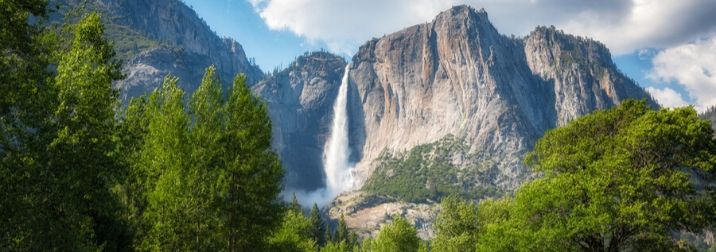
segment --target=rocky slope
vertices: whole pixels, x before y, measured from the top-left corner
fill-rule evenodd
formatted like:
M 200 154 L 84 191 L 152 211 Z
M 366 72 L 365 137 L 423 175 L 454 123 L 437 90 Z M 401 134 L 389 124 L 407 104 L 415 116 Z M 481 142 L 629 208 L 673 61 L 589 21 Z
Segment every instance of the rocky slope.
M 257 83 L 253 88 L 254 93 L 266 101 L 268 106 L 273 125 L 273 146 L 280 156 L 286 172 L 285 180 L 287 190 L 300 189 L 309 191 L 323 186 L 323 171 L 322 156 L 324 144 L 329 133 L 332 116 L 332 106 L 338 91 L 346 62 L 343 58 L 329 53 L 321 52 L 313 52 L 299 57 L 285 69 Z
M 627 98 L 645 99 L 657 106 L 646 92 L 619 71 L 613 63 L 608 49 L 601 43 L 588 39 L 568 35 L 551 27 L 539 27 L 524 38 L 507 37 L 500 34 L 489 21 L 486 11 L 458 5 L 439 14 L 432 22 L 414 26 L 369 42 L 361 46 L 351 63 L 349 109 L 351 120 L 351 143 L 357 168 L 368 182 L 373 174 L 384 174 L 378 178 L 390 184 L 392 171 L 373 172 L 376 168 L 395 169 L 391 166 L 382 164 L 385 155 L 403 157 L 416 146 L 437 142 L 449 135 L 462 140 L 469 154 L 455 156 L 448 153 L 443 159 L 450 159 L 449 165 L 439 166 L 455 170 L 455 186 L 466 189 L 476 186 L 509 193 L 531 174 L 520 162 L 524 154 L 546 130 L 562 125 L 577 117 L 598 109 L 608 108 Z M 357 214 L 356 207 L 371 208 L 387 203 L 365 204 L 358 200 L 351 204 L 336 204 L 331 211 L 334 215 L 344 212 L 349 223 L 362 223 L 368 216 Z M 417 188 L 430 188 L 433 181 L 429 176 L 408 184 Z M 466 164 L 480 164 L 481 168 L 474 171 L 464 169 Z M 422 164 L 415 164 L 413 169 L 431 169 Z M 379 195 L 394 200 L 402 195 Z M 487 195 L 467 195 L 471 198 L 478 199 Z M 439 189 L 435 194 L 435 200 L 441 196 Z
M 122 99 L 126 101 L 128 98 L 146 93 L 159 86 L 166 75 L 171 74 L 180 78 L 179 84 L 189 93 L 200 83 L 205 67 L 215 64 L 222 80 L 228 85 L 236 73 L 245 73 L 251 84 L 263 78 L 263 72 L 247 58 L 240 44 L 232 39 L 218 37 L 209 27 L 192 9 L 179 0 L 154 0 L 150 1 L 140 0 L 52 0 L 51 5 L 60 5 L 60 11 L 55 18 L 79 6 L 100 12 L 106 25 L 106 33 L 114 43 L 120 59 L 124 61 L 124 71 L 127 78 L 116 83 L 121 92 Z

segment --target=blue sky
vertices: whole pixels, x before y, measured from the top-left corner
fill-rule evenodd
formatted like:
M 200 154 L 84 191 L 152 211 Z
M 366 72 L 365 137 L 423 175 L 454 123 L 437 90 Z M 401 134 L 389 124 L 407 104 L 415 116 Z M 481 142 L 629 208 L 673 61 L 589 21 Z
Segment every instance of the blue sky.
M 182 0 L 189 5 L 220 35 L 233 38 L 242 44 L 248 56 L 253 58 L 265 72 L 287 65 L 297 56 L 307 51 L 327 50 L 349 58 L 364 41 L 416 24 L 430 21 L 439 12 L 458 4 L 465 4 L 478 8 L 485 8 L 491 21 L 501 33 L 524 36 L 538 25 L 553 25 L 568 33 L 596 39 L 606 44 L 612 52 L 614 61 L 621 70 L 644 87 L 663 105 L 670 107 L 694 104 L 699 111 L 716 104 L 716 19 L 716 1 L 703 0 L 452 0 L 204 0 Z
M 234 38 L 242 45 L 248 57 L 255 59 L 257 64 L 265 71 L 270 71 L 277 67 L 286 66 L 297 56 L 307 51 L 321 50 L 326 47 L 324 43 L 318 42 L 309 43 L 303 38 L 288 30 L 271 30 L 255 10 L 250 2 L 243 0 L 182 0 L 188 5 L 194 9 L 207 23 L 215 31 L 221 36 Z

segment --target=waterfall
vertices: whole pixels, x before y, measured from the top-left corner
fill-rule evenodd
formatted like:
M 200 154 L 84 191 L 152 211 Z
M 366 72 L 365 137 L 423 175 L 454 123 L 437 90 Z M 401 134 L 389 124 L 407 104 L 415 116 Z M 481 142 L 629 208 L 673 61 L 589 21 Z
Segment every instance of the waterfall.
M 351 173 L 352 168 L 349 161 L 350 153 L 349 144 L 349 140 L 347 100 L 350 64 L 348 64 L 345 68 L 340 87 L 333 108 L 333 118 L 330 135 L 324 149 L 324 169 L 328 194 L 334 197 L 345 191 L 353 189 L 354 183 L 353 177 Z
M 323 159 L 325 179 L 325 187 L 314 191 L 308 192 L 299 190 L 293 192 L 296 196 L 301 204 L 308 207 L 315 203 L 320 207 L 324 207 L 330 203 L 340 193 L 354 189 L 356 183 L 353 175 L 352 166 L 349 160 L 350 155 L 349 140 L 349 128 L 348 111 L 347 106 L 350 63 L 345 68 L 336 99 L 333 105 L 333 117 L 330 131 L 330 135 L 324 147 Z M 289 200 L 288 194 L 283 197 Z

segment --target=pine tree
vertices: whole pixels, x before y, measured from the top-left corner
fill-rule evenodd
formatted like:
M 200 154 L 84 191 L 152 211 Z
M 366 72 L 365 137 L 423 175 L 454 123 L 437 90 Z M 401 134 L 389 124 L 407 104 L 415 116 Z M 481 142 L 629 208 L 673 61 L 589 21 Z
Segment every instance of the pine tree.
M 50 209 L 61 209 L 59 226 L 50 225 L 51 233 L 60 236 L 45 238 L 62 240 L 73 250 L 104 246 L 109 249 L 117 247 L 118 236 L 126 236 L 115 231 L 121 228 L 116 209 L 118 205 L 110 190 L 120 169 L 116 156 L 116 143 L 113 137 L 115 126 L 115 109 L 118 102 L 117 91 L 112 88 L 112 81 L 120 79 L 119 65 L 113 61 L 114 52 L 111 45 L 104 39 L 104 28 L 97 13 L 92 13 L 83 18 L 75 27 L 75 31 L 70 50 L 62 54 L 57 70 L 54 87 L 57 91 L 57 106 L 54 112 L 54 120 L 57 130 L 54 138 L 47 148 L 51 156 L 49 166 L 52 171 L 49 176 L 57 182 L 52 188 L 51 197 L 57 201 L 52 201 Z M 67 235 L 76 235 L 76 239 L 67 239 Z
M 347 245 L 350 251 L 351 250 L 358 245 L 358 237 L 356 233 L 350 230 L 347 243 Z
M 225 212 L 228 221 L 225 225 L 229 247 L 228 251 L 248 251 L 260 249 L 263 244 L 261 240 L 255 238 L 267 236 L 280 220 L 281 216 L 281 204 L 278 198 L 283 174 L 277 155 L 271 150 L 271 124 L 266 107 L 263 103 L 253 96 L 246 85 L 246 76 L 240 75 L 235 78 L 232 91 L 225 108 L 227 115 L 222 143 L 225 147 L 222 161 L 227 167 L 222 180 L 224 184 L 220 185 L 225 194 L 222 205 L 226 207 Z
M 142 216 L 143 221 L 149 229 L 146 236 L 142 237 L 139 246 L 140 250 L 175 250 L 192 247 L 193 238 L 185 231 L 189 229 L 184 219 L 186 215 L 184 206 L 189 199 L 185 197 L 186 174 L 186 170 L 190 163 L 189 124 L 189 118 L 183 107 L 184 92 L 177 86 L 178 78 L 167 76 L 161 88 L 155 91 L 150 97 L 146 114 L 150 118 L 147 132 L 142 149 L 138 174 L 145 179 L 142 182 L 146 192 L 147 209 Z
M 43 30 L 38 22 L 29 22 L 30 16 L 39 21 L 46 15 L 46 0 L 6 0 L 0 2 L 0 60 L 0 192 L 3 192 L 0 202 L 0 248 L 19 251 L 34 251 L 51 250 L 53 241 L 46 238 L 49 231 L 48 224 L 54 223 L 56 212 L 48 207 L 51 180 L 48 173 L 52 170 L 47 167 L 48 153 L 46 147 L 55 135 L 51 128 L 53 120 L 50 120 L 55 102 L 49 65 L 52 59 L 52 50 L 56 45 L 56 39 Z
M 303 211 L 298 201 L 295 193 L 293 193 L 293 197 L 290 205 L 289 210 L 302 213 Z
M 315 252 L 318 248 L 316 242 L 312 239 L 310 234 L 311 224 L 310 220 L 303 215 L 302 213 L 294 211 L 286 211 L 278 228 L 267 239 L 267 247 L 261 251 L 278 251 L 301 252 Z
M 333 233 L 330 225 L 327 221 L 325 224 L 325 232 L 324 237 L 326 241 L 334 241 L 334 233 Z
M 464 201 L 456 196 L 448 196 L 441 201 L 440 205 L 441 209 L 433 225 L 436 235 L 433 241 L 433 249 L 440 251 L 458 251 L 473 250 L 477 242 L 478 222 L 478 216 L 477 205 L 471 202 Z
M 190 139 L 192 143 L 190 164 L 186 172 L 186 193 L 181 197 L 187 197 L 187 203 L 184 207 L 187 214 L 184 221 L 193 223 L 188 231 L 193 237 L 194 242 L 190 250 L 218 250 L 221 244 L 226 244 L 221 241 L 221 221 L 220 210 L 216 209 L 221 202 L 219 195 L 221 189 L 217 188 L 219 176 L 226 168 L 221 161 L 223 151 L 222 138 L 225 115 L 222 107 L 221 82 L 216 73 L 216 67 L 210 66 L 206 70 L 203 78 L 199 86 L 192 96 L 189 103 L 189 109 L 192 125 L 190 131 Z
M 391 224 L 387 225 L 382 228 L 371 246 L 374 251 L 417 251 L 420 247 L 420 240 L 417 236 L 417 232 L 414 226 L 408 222 L 404 217 L 396 216 Z
M 117 194 L 126 210 L 123 218 L 128 221 L 135 237 L 145 237 L 147 228 L 143 226 L 142 215 L 147 206 L 146 194 L 148 189 L 145 186 L 147 179 L 143 171 L 143 164 L 140 162 L 145 139 L 148 131 L 150 117 L 147 115 L 149 107 L 147 97 L 141 96 L 132 99 L 124 110 L 120 114 L 120 119 L 118 129 L 115 136 L 119 141 L 117 148 L 118 157 L 124 172 L 120 177 L 121 182 L 115 189 L 115 193 Z
M 348 242 L 349 234 L 346 222 L 345 221 L 344 216 L 342 213 L 335 233 L 334 242 L 339 242 L 343 241 Z
M 311 228 L 310 233 L 312 238 L 316 241 L 319 246 L 323 246 L 326 244 L 325 229 L 325 225 L 320 215 L 320 212 L 315 202 L 310 212 Z

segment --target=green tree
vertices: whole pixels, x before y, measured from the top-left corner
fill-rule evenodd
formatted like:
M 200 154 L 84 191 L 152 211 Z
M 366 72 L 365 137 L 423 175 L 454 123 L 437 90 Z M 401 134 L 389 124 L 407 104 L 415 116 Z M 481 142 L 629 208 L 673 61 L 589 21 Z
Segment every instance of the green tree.
M 221 142 L 224 147 L 221 162 L 227 167 L 218 180 L 223 182 L 219 185 L 223 194 L 221 205 L 225 207 L 224 211 L 227 222 L 225 227 L 230 251 L 247 251 L 259 249 L 262 241 L 256 237 L 266 237 L 281 220 L 281 203 L 278 197 L 280 192 L 283 173 L 278 157 L 271 149 L 271 124 L 265 104 L 252 95 L 246 84 L 246 76 L 240 75 L 235 78 L 230 97 L 225 105 L 226 119 L 223 136 Z
M 503 198 L 501 199 L 487 199 L 480 202 L 478 209 L 478 222 L 479 230 L 478 234 L 477 251 L 483 251 L 487 252 L 492 251 L 520 251 L 512 242 L 512 237 L 508 237 L 505 230 L 512 230 L 507 228 L 510 211 L 513 202 L 512 198 Z
M 51 84 L 48 80 L 50 76 L 47 66 L 54 60 L 53 53 L 56 43 L 51 34 L 44 30 L 41 23 L 46 15 L 47 0 L 5 0 L 0 2 L 0 91 L 0 139 L 0 154 L 7 155 L 8 153 L 28 151 L 22 148 L 32 140 L 35 132 L 28 132 L 26 128 L 35 129 L 41 128 L 41 123 L 45 123 L 49 112 L 47 108 L 53 107 L 51 96 L 52 95 Z M 35 22 L 30 22 L 30 16 L 34 17 Z M 2 163 L 13 161 L 9 159 Z
M 325 232 L 324 236 L 327 242 L 328 241 L 334 241 L 334 237 L 335 238 L 330 225 L 327 221 L 325 224 Z
M 135 171 L 142 179 L 140 183 L 146 193 L 146 208 L 141 217 L 147 228 L 147 235 L 141 238 L 140 246 L 141 250 L 176 250 L 184 248 L 190 248 L 193 241 L 192 237 L 188 233 L 190 223 L 185 222 L 184 204 L 190 204 L 188 197 L 184 197 L 186 180 L 186 171 L 190 163 L 189 118 L 184 109 L 183 103 L 184 93 L 177 85 L 178 78 L 168 76 L 164 81 L 161 88 L 157 89 L 150 97 L 146 114 L 150 118 L 147 132 L 142 149 L 139 170 Z
M 436 233 L 433 243 L 433 249 L 437 251 L 468 251 L 473 249 L 477 241 L 478 227 L 478 222 L 477 207 L 474 203 L 464 201 L 456 196 L 448 196 L 442 200 L 440 205 L 441 209 L 435 221 L 434 226 Z
M 245 84 L 245 77 L 239 76 L 235 79 L 234 88 L 227 100 L 222 98 L 221 83 L 216 74 L 216 69 L 212 66 L 207 69 L 201 84 L 188 103 L 188 110 L 184 109 L 183 92 L 177 85 L 177 78 L 168 77 L 162 87 L 151 95 L 143 114 L 148 118 L 146 123 L 136 119 L 137 132 L 141 132 L 141 125 L 146 124 L 141 155 L 137 165 L 133 165 L 131 174 L 134 191 L 144 192 L 145 196 L 134 196 L 135 216 L 141 216 L 134 227 L 147 230 L 139 248 L 146 250 L 175 250 L 180 249 L 245 251 L 265 249 L 265 239 L 281 221 L 282 207 L 278 197 L 281 187 L 282 171 L 275 153 L 270 150 L 271 127 L 265 106 L 252 96 Z
M 338 226 L 335 232 L 334 239 L 334 241 L 339 242 L 344 241 L 348 242 L 349 234 L 349 232 L 343 214 L 341 214 L 341 216 L 339 220 Z
M 351 231 L 349 233 L 347 242 L 348 248 L 352 250 L 353 249 L 359 245 L 358 240 L 358 236 L 355 232 Z
M 713 181 L 716 158 L 716 143 L 711 139 L 712 130 L 707 122 L 698 118 L 693 108 L 651 110 L 644 102 L 626 101 L 617 107 L 606 111 L 599 111 L 576 120 L 561 128 L 550 131 L 537 143 L 534 150 L 526 158 L 527 165 L 545 175 L 521 187 L 508 207 L 505 221 L 488 225 L 478 245 L 479 250 L 584 250 L 588 251 L 665 250 L 678 247 L 679 243 L 674 241 L 670 233 L 684 228 L 697 229 L 712 222 L 714 211 L 708 185 L 696 181 Z
M 320 215 L 320 212 L 315 202 L 311 210 L 310 216 L 311 224 L 312 222 L 310 233 L 312 238 L 316 241 L 319 246 L 324 246 L 326 243 L 325 235 L 326 231 L 325 229 L 325 225 Z
M 421 252 L 426 252 L 430 251 L 430 247 L 428 241 L 421 240 L 419 243 L 418 250 L 416 251 Z M 440 250 L 435 250 L 438 251 Z
M 0 247 L 9 250 L 34 251 L 51 249 L 53 241 L 46 238 L 46 234 L 51 232 L 48 221 L 54 220 L 55 210 L 48 207 L 50 184 L 49 174 L 47 145 L 55 135 L 51 129 L 53 120 L 50 120 L 55 102 L 49 65 L 55 59 L 53 50 L 57 43 L 53 35 L 43 30 L 40 24 L 46 14 L 46 1 L 38 0 L 0 0 L 0 91 L 0 148 L 0 191 L 4 192 L 0 200 Z M 29 21 L 30 16 L 34 16 L 35 23 Z
M 371 252 L 376 251 L 374 248 L 375 241 L 374 239 L 370 237 L 367 237 L 362 240 L 361 245 L 354 250 L 355 251 L 367 252 Z
M 216 250 L 226 243 L 221 234 L 222 224 L 222 215 L 220 209 L 222 202 L 221 197 L 217 197 L 221 191 L 219 177 L 228 167 L 221 161 L 224 148 L 222 141 L 225 116 L 223 109 L 221 82 L 218 77 L 214 66 L 210 66 L 206 70 L 203 78 L 199 86 L 192 96 L 189 102 L 189 112 L 192 124 L 189 136 L 192 143 L 190 164 L 186 174 L 185 194 L 180 197 L 187 197 L 188 204 L 184 205 L 184 210 L 187 214 L 184 221 L 191 224 L 188 233 L 192 236 L 193 244 L 192 250 Z
M 411 224 L 403 217 L 395 216 L 392 223 L 381 228 L 379 233 L 371 245 L 372 251 L 387 252 L 393 252 L 404 251 L 413 252 L 418 251 L 420 244 L 420 240 L 417 236 L 417 232 L 414 226 Z
M 131 226 L 134 238 L 145 237 L 147 228 L 143 218 L 143 213 L 146 209 L 147 205 L 146 195 L 149 189 L 146 186 L 147 180 L 142 161 L 141 163 L 143 147 L 149 130 L 150 115 L 148 117 L 148 112 L 150 105 L 146 96 L 142 96 L 131 99 L 126 108 L 121 111 L 119 125 L 115 137 L 119 139 L 116 152 L 119 154 L 119 161 L 124 168 L 121 177 L 121 183 L 115 186 L 114 191 L 126 209 L 123 219 L 127 220 Z M 138 244 L 136 238 L 134 242 L 134 245 Z
M 289 210 L 285 214 L 279 228 L 268 238 L 268 242 L 269 250 L 274 251 L 312 252 L 317 251 L 317 244 L 311 237 L 311 221 L 300 212 Z
M 51 155 L 49 165 L 52 171 L 49 176 L 55 183 L 50 197 L 56 199 L 50 207 L 61 211 L 58 216 L 62 223 L 54 233 L 61 236 L 47 238 L 68 241 L 74 248 L 89 248 L 100 246 L 111 249 L 127 245 L 119 244 L 127 234 L 118 233 L 123 224 L 118 220 L 119 206 L 114 195 L 110 191 L 110 187 L 117 183 L 116 179 L 122 168 L 117 161 L 116 142 L 113 136 L 115 128 L 115 108 L 118 103 L 117 91 L 112 88 L 112 82 L 121 78 L 119 65 L 113 60 L 114 52 L 111 45 L 104 39 L 104 30 L 98 14 L 92 13 L 81 20 L 75 27 L 74 37 L 69 50 L 62 54 L 57 69 L 54 87 L 57 92 L 57 106 L 54 111 L 54 121 L 57 129 L 55 137 L 48 146 L 48 151 Z M 70 234 L 77 234 L 75 241 L 66 238 Z
M 345 241 L 337 242 L 329 241 L 319 250 L 322 252 L 348 252 L 352 251 L 348 246 L 346 242 Z
M 293 193 L 293 197 L 289 207 L 290 210 L 293 210 L 297 212 L 303 212 L 302 208 L 300 205 L 298 201 L 295 193 Z

